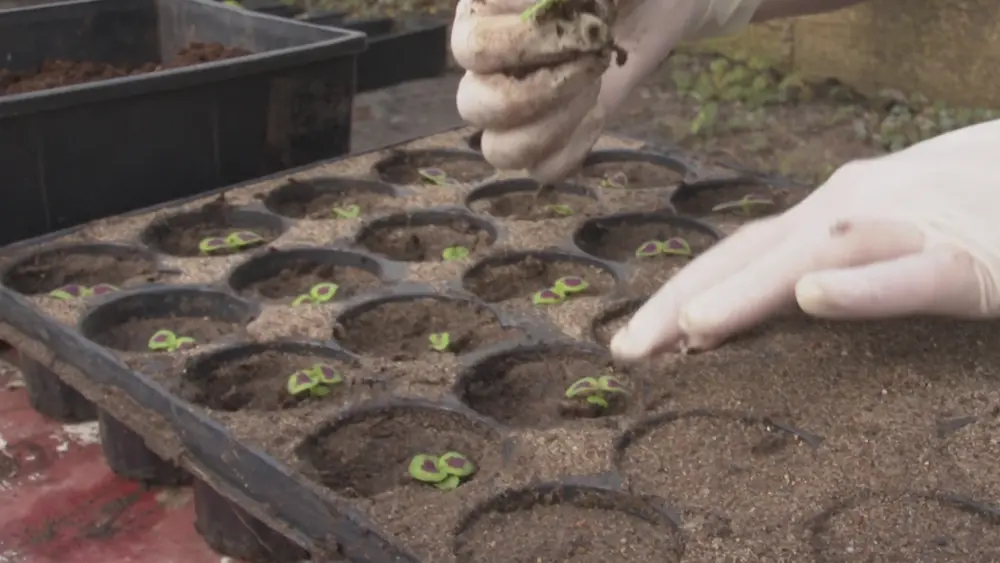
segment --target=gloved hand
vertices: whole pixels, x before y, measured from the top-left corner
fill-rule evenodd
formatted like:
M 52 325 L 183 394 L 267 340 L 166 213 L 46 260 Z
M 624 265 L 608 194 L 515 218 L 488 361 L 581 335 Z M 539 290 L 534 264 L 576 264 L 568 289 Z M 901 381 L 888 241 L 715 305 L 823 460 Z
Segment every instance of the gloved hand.
M 795 302 L 808 314 L 830 319 L 865 319 L 923 314 L 969 318 L 996 318 L 1000 316 L 1000 164 L 996 152 L 1000 142 L 1000 121 L 992 121 L 948 133 L 888 156 L 849 163 L 797 206 L 776 217 L 749 224 L 695 260 L 662 287 L 613 338 L 610 351 L 619 359 L 634 360 L 665 351 L 712 348 L 729 336 L 749 328 Z
M 536 180 L 555 183 L 576 170 L 603 131 L 606 117 L 616 109 L 640 81 L 648 75 L 680 40 L 731 33 L 746 25 L 762 0 L 554 0 L 564 6 L 589 2 L 597 8 L 560 22 L 543 17 L 537 21 L 520 17 L 536 0 L 459 0 L 451 37 L 453 56 L 467 72 L 459 86 L 457 97 L 458 112 L 465 120 L 483 129 L 482 150 L 487 160 L 499 169 L 527 169 Z M 622 67 L 613 62 L 612 41 L 628 54 Z

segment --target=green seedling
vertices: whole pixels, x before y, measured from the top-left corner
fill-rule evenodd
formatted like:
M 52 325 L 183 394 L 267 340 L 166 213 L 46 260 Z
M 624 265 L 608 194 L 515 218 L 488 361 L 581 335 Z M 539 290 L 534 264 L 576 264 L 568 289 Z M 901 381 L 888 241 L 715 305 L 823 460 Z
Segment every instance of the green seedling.
M 600 183 L 601 188 L 617 189 L 623 189 L 627 188 L 629 181 L 628 175 L 621 171 L 619 171 L 606 176 Z
M 564 216 L 571 216 L 574 214 L 574 210 L 570 206 L 562 204 L 553 204 L 543 207 L 548 211 L 557 215 Z
M 306 304 L 321 304 L 331 301 L 335 296 L 339 289 L 339 284 L 328 282 L 321 282 L 311 287 L 309 293 L 300 295 L 293 300 L 291 305 L 294 307 Z
M 451 343 L 449 333 L 445 332 L 433 333 L 429 335 L 429 342 L 432 349 L 439 352 L 446 352 L 449 348 Z
M 531 21 L 536 22 L 540 19 L 540 17 L 566 0 L 538 0 L 536 3 L 525 10 L 520 14 L 521 20 L 525 22 Z
M 712 208 L 712 212 L 731 212 L 738 215 L 745 216 L 749 216 L 760 210 L 773 207 L 775 204 L 773 200 L 768 198 L 751 194 L 749 194 L 738 200 L 721 203 Z
M 535 293 L 532 297 L 532 302 L 537 306 L 555 305 L 563 302 L 566 298 L 566 296 L 557 292 L 552 289 L 546 289 Z
M 438 457 L 426 454 L 418 454 L 411 459 L 408 469 L 410 476 L 416 480 L 425 483 L 432 484 L 440 490 L 455 490 L 464 480 L 476 473 L 476 467 L 467 457 L 457 452 L 448 452 Z
M 173 352 L 181 349 L 193 347 L 196 343 L 194 338 L 176 335 L 174 332 L 166 329 L 162 329 L 155 332 L 150 338 L 148 342 L 148 348 L 153 351 L 160 351 Z
M 590 404 L 606 409 L 610 406 L 609 398 L 613 395 L 628 395 L 629 391 L 619 379 L 612 375 L 603 375 L 599 377 L 584 377 L 571 384 L 565 391 L 565 397 L 569 399 L 581 399 Z
M 287 392 L 294 396 L 299 396 L 307 393 L 314 397 L 322 397 L 328 395 L 334 386 L 343 383 L 344 377 L 332 367 L 325 364 L 315 364 L 311 368 L 297 371 L 289 376 L 286 385 Z
M 466 258 L 469 254 L 469 249 L 463 246 L 452 246 L 443 250 L 442 255 L 443 260 L 448 261 L 454 261 Z
M 564 296 L 584 292 L 590 287 L 588 282 L 580 276 L 565 276 L 556 280 L 551 289 L 554 292 Z
M 665 241 L 661 241 L 653 240 L 642 243 L 634 254 L 639 258 L 647 258 L 663 254 L 690 257 L 694 255 L 689 243 L 685 239 L 678 237 L 673 237 Z
M 342 207 L 333 207 L 333 214 L 340 219 L 351 219 L 359 217 L 361 210 L 360 206 L 356 205 L 349 205 Z
M 235 231 L 224 237 L 209 237 L 202 239 L 199 243 L 199 249 L 201 253 L 206 255 L 221 251 L 227 251 L 240 250 L 263 244 L 267 241 L 263 236 L 251 231 Z
M 101 283 L 91 287 L 84 286 L 79 284 L 68 284 L 49 292 L 48 296 L 58 299 L 68 301 L 93 296 L 99 296 L 114 292 L 120 289 L 112 284 Z
M 439 168 L 420 168 L 417 173 L 427 182 L 441 186 L 450 185 L 454 185 L 458 183 L 457 181 L 449 177 L 445 171 Z

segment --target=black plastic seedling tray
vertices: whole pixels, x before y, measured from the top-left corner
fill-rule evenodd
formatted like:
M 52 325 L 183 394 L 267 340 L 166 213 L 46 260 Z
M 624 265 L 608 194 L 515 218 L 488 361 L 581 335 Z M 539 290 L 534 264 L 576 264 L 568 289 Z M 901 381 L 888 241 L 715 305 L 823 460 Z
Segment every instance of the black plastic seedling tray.
M 0 86 L 6 87 L 4 71 L 35 72 L 45 60 L 97 61 L 127 68 L 170 62 L 180 50 L 194 43 L 214 43 L 248 52 L 246 56 L 48 89 L 0 96 L 0 164 L 5 204 L 0 212 L 0 245 L 206 191 L 349 152 L 352 99 L 355 91 L 355 56 L 366 48 L 363 34 L 268 16 L 202 0 L 83 0 L 0 12 Z
M 25 381 L 35 406 L 50 417 L 78 420 L 97 416 L 109 465 L 119 474 L 153 484 L 194 484 L 198 530 L 217 551 L 252 562 L 298 562 L 308 552 L 316 562 L 476 562 L 477 519 L 530 504 L 559 504 L 619 511 L 650 529 L 667 557 L 680 552 L 676 515 L 650 497 L 629 495 L 614 467 L 587 453 L 593 440 L 610 439 L 644 412 L 644 390 L 655 381 L 639 367 L 611 366 L 603 337 L 585 321 L 648 293 L 653 282 L 684 263 L 669 257 L 644 275 L 644 264 L 613 252 L 606 234 L 622 226 L 686 238 L 699 253 L 746 218 L 708 213 L 704 218 L 677 216 L 674 201 L 714 194 L 751 185 L 766 196 L 797 197 L 791 188 L 769 185 L 676 155 L 652 152 L 633 141 L 608 137 L 601 139 L 580 179 L 541 191 L 524 177 L 498 173 L 467 145 L 471 131 L 464 128 L 384 150 L 316 164 L 206 195 L 100 221 L 5 248 L 0 293 L 0 337 L 22 352 Z M 614 415 L 578 421 L 578 433 L 559 435 L 575 453 L 547 464 L 545 450 L 564 447 L 534 439 L 577 411 L 533 409 L 531 392 L 512 410 L 502 410 L 482 391 L 510 368 L 543 357 L 562 358 L 595 369 L 611 369 L 634 390 L 635 401 L 614 404 Z M 464 450 L 480 471 L 450 494 L 406 479 L 406 461 L 392 447 Z M 345 380 L 327 397 L 299 399 L 283 390 L 291 372 L 319 362 L 338 370 Z M 532 304 L 532 292 L 544 290 L 555 275 L 586 278 L 591 289 L 552 308 Z M 263 238 L 264 245 L 225 255 L 199 253 L 201 241 L 245 230 Z M 149 349 L 150 334 L 162 328 L 196 339 L 192 347 L 166 352 Z M 340 284 L 331 301 L 293 306 L 296 297 L 330 280 Z M 428 333 L 445 330 L 451 340 L 443 353 L 427 349 Z M 355 474 L 359 464 L 385 464 L 370 473 Z M 110 283 L 102 295 L 81 296 L 80 285 L 97 291 Z M 77 297 L 62 300 L 50 293 L 59 288 Z M 233 384 L 224 377 L 242 370 Z

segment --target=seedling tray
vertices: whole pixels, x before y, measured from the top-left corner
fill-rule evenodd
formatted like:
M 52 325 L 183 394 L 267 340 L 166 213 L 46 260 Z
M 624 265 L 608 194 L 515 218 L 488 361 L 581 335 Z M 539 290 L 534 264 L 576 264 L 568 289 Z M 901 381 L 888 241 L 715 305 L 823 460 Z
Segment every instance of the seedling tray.
M 634 141 L 603 137 L 579 177 L 542 191 L 521 176 L 495 173 L 475 150 L 474 132 L 464 129 L 263 179 L 212 195 L 107 220 L 10 249 L 4 259 L 0 306 L 0 336 L 30 358 L 25 381 L 40 409 L 63 407 L 50 415 L 87 416 L 85 404 L 98 411 L 106 455 L 116 472 L 153 483 L 194 480 L 199 532 L 220 552 L 252 561 L 299 561 L 306 550 L 316 561 L 482 563 L 748 560 L 842 560 L 851 552 L 927 560 L 924 550 L 954 549 L 969 561 L 988 561 L 997 551 L 990 486 L 996 451 L 988 450 L 996 382 L 975 377 L 1000 358 L 982 325 L 906 323 L 919 339 L 914 347 L 901 340 L 898 326 L 851 325 L 849 330 L 799 320 L 712 353 L 642 365 L 614 365 L 605 351 L 609 336 L 655 287 L 685 263 L 758 213 L 778 212 L 807 194 L 801 187 L 742 175 L 681 154 L 654 152 Z M 470 460 L 477 471 L 446 482 L 447 491 L 414 478 L 441 479 L 439 465 L 416 455 Z M 195 342 L 174 351 L 151 351 L 149 339 L 162 328 Z M 235 231 L 251 232 L 265 243 L 241 252 L 216 240 Z M 100 295 L 62 300 L 48 294 L 53 290 L 101 292 L 101 283 L 118 286 Z M 913 378 L 934 374 L 934 386 Z M 601 394 L 580 391 L 600 382 Z M 289 393 L 289 380 L 306 392 Z
M 272 17 L 202 0 L 84 0 L 0 12 L 0 94 L 0 166 L 5 172 L 3 187 L 5 205 L 0 213 L 0 245 L 206 191 L 349 152 L 355 56 L 366 47 L 363 34 Z M 16 73 L 35 73 L 44 67 L 45 83 L 36 76 L 30 89 Z M 82 76 L 108 78 L 83 82 Z

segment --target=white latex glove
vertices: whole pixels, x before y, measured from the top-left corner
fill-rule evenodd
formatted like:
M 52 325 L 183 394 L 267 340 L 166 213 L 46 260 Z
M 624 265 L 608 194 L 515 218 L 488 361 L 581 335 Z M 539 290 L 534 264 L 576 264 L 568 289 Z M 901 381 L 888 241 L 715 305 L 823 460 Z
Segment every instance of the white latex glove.
M 620 359 L 635 360 L 665 351 L 712 348 L 729 336 L 749 328 L 796 302 L 807 314 L 830 319 L 865 319 L 917 315 L 933 315 L 963 318 L 1000 318 L 1000 121 L 992 121 L 945 134 L 892 155 L 846 164 L 803 202 L 781 215 L 749 224 L 695 260 L 662 287 L 611 340 L 611 352 Z
M 738 31 L 747 24 L 762 0 L 598 0 L 600 15 L 581 14 L 568 21 L 525 20 L 521 16 L 536 0 L 459 0 L 451 37 L 452 52 L 458 64 L 467 70 L 457 92 L 458 111 L 465 120 L 483 129 L 482 150 L 487 160 L 499 169 L 527 169 L 536 180 L 555 183 L 576 170 L 603 131 L 606 117 L 615 110 L 642 79 L 646 77 L 681 39 L 714 36 Z M 627 62 L 622 66 L 612 63 L 611 39 L 627 52 Z M 568 5 L 582 0 L 556 0 Z

